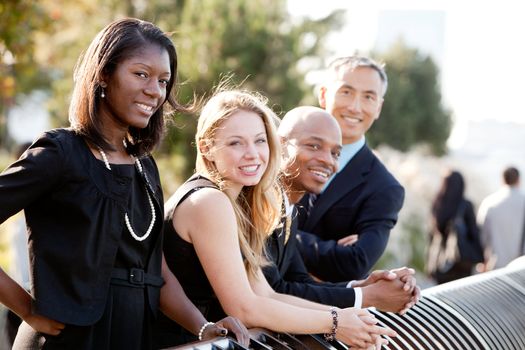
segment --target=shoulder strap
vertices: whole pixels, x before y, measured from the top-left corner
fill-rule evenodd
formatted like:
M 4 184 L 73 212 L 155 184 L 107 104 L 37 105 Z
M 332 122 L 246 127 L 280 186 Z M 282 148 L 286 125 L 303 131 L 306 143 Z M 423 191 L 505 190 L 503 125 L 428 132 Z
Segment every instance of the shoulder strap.
M 171 218 L 172 215 L 175 209 L 182 200 L 190 193 L 197 189 L 206 187 L 219 189 L 217 185 L 208 179 L 197 175 L 198 176 L 193 176 L 189 179 L 177 189 L 173 196 L 169 198 L 165 205 L 165 218 Z

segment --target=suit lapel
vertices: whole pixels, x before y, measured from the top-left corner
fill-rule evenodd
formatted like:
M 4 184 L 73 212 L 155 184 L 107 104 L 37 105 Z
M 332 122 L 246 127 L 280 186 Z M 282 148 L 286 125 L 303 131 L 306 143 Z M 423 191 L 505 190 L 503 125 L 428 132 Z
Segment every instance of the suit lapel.
M 356 187 L 363 182 L 366 176 L 370 171 L 374 156 L 366 144 L 346 165 L 335 177 L 322 194 L 317 199 L 304 225 L 304 230 L 308 232 L 312 230 L 317 224 L 320 219 L 333 204 L 337 202 Z
M 279 270 L 281 270 L 282 261 L 284 256 L 285 236 L 285 228 L 286 224 L 285 219 L 284 217 L 281 221 L 282 227 L 279 228 L 279 233 L 275 238 L 276 241 L 277 255 L 275 258 L 275 262 Z

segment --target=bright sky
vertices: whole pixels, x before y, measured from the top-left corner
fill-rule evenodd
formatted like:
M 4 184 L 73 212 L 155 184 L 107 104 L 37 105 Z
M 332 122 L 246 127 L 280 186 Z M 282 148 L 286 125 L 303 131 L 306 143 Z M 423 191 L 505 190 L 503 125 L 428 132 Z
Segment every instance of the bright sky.
M 453 110 L 458 129 L 469 120 L 481 120 L 492 119 L 525 123 L 524 106 L 521 94 L 524 93 L 525 70 L 522 65 L 525 60 L 525 48 L 523 37 L 525 30 L 525 23 L 520 1 L 506 0 L 477 1 L 455 0 L 386 0 L 382 1 L 328 0 L 318 1 L 288 0 L 290 13 L 300 16 L 323 17 L 336 8 L 346 9 L 348 18 L 346 27 L 339 33 L 335 33 L 329 43 L 336 50 L 337 54 L 350 54 L 358 50 L 364 53 L 377 44 L 381 49 L 402 34 L 409 45 L 418 48 L 426 54 L 433 54 L 436 61 L 442 65 L 442 91 L 446 104 Z

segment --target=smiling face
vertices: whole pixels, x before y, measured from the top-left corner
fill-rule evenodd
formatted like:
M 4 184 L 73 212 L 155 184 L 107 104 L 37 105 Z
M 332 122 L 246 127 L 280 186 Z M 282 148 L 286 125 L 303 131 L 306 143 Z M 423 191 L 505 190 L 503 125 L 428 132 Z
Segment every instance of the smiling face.
M 368 130 L 379 116 L 383 101 L 382 95 L 383 91 L 383 85 L 379 73 L 371 67 L 361 66 L 354 68 L 342 66 L 334 73 L 334 79 L 321 87 L 320 91 L 319 100 L 320 106 L 335 117 L 341 129 L 343 138 L 343 144 L 350 144 L 358 141 Z
M 213 163 L 221 178 L 226 181 L 228 190 L 229 189 L 239 193 L 243 186 L 253 186 L 258 184 L 266 170 L 270 153 L 265 126 L 261 116 L 251 111 L 239 110 L 219 124 L 208 151 L 203 152 L 206 158 Z
M 319 194 L 328 180 L 338 170 L 338 160 L 342 146 L 341 141 L 341 132 L 335 120 L 325 111 L 320 110 L 306 113 L 302 118 L 297 118 L 288 135 L 279 134 L 284 137 L 283 154 L 283 166 L 284 180 L 288 187 L 288 196 L 292 204 L 298 202 L 305 192 Z
M 111 76 L 105 78 L 103 84 L 105 84 L 105 96 L 102 100 L 100 112 L 106 127 L 114 126 L 124 129 L 131 127 L 142 129 L 146 127 L 151 117 L 166 99 L 166 89 L 171 76 L 169 56 L 166 50 L 155 44 L 150 44 L 137 51 L 128 58 L 119 63 Z

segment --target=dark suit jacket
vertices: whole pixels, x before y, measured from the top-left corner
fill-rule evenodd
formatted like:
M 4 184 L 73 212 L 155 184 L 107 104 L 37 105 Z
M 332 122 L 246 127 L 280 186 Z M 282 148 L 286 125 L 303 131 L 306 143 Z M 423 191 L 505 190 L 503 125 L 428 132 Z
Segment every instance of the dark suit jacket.
M 296 245 L 297 223 L 296 211 L 294 211 L 290 233 L 286 241 L 285 225 L 283 219 L 283 227 L 277 228 L 268 239 L 267 244 L 267 252 L 270 258 L 272 264 L 263 268 L 263 272 L 268 282 L 276 292 L 292 295 L 316 302 L 339 307 L 353 307 L 355 302 L 355 291 L 351 288 L 346 288 L 347 282 L 341 283 L 317 282 L 312 279 L 305 267 Z
M 395 224 L 404 200 L 404 189 L 366 145 L 365 145 L 335 177 L 325 190 L 317 199 L 308 216 L 306 214 L 308 195 L 301 201 L 299 208 L 299 233 L 298 246 L 308 271 L 321 279 L 333 282 L 360 279 L 365 277 L 384 252 L 388 241 L 390 231 Z M 358 234 L 359 238 L 356 244 L 349 246 L 336 245 L 338 240 L 351 234 Z

